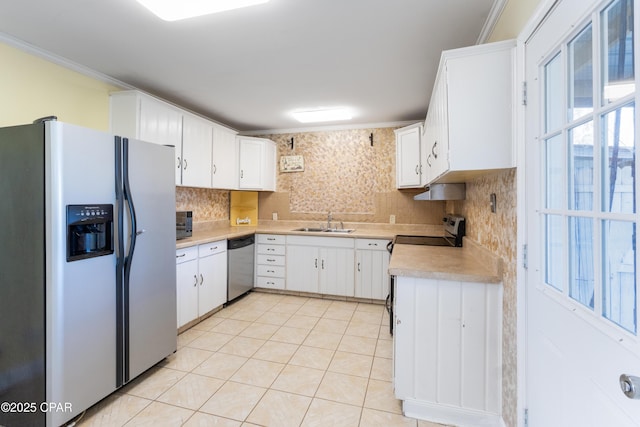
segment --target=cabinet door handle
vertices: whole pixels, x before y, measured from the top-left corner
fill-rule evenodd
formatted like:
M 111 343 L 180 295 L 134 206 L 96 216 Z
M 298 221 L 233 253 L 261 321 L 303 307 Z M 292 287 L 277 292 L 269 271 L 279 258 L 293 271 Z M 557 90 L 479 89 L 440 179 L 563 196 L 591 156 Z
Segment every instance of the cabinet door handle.
M 267 240 L 270 241 L 274 241 L 277 239 L 270 237 L 268 237 Z
M 429 167 L 432 167 L 432 164 L 430 160 L 432 156 L 430 153 L 427 158 L 427 165 L 428 163 Z
M 267 262 L 276 262 L 276 260 L 274 259 L 266 259 Z
M 267 285 L 275 285 L 275 282 L 273 282 L 267 281 L 267 283 L 266 281 Z
M 184 254 L 176 255 L 176 258 L 181 258 L 186 256 L 186 253 L 182 253 Z
M 209 249 L 212 251 L 219 249 L 218 248 L 218 246 L 216 246 L 212 248 Z
M 431 150 L 434 157 L 436 160 L 438 157 L 438 153 L 436 152 L 437 144 L 438 146 L 438 141 L 435 141 L 432 147 L 432 150 Z
M 378 244 L 376 243 L 370 243 L 367 245 L 372 246 L 376 246 L 377 248 Z
M 243 170 L 241 170 L 240 177 L 242 180 L 243 176 Z
M 216 174 L 217 170 L 217 168 L 215 164 L 213 166 L 213 174 Z
M 324 259 L 323 259 L 321 264 L 321 268 L 324 269 Z
M 196 275 L 194 275 L 194 285 L 192 286 L 196 287 L 198 283 L 198 279 Z
M 270 273 L 275 274 L 275 271 L 273 270 L 267 270 L 267 273 Z
M 178 160 L 177 164 L 177 168 L 180 169 L 181 167 L 182 162 L 181 157 L 178 157 L 177 160 Z
M 186 170 L 188 165 L 187 160 L 188 159 L 183 159 L 183 165 L 184 163 L 183 169 Z
M 201 287 L 202 286 L 204 279 L 202 274 L 200 274 L 200 280 L 201 278 L 200 282 Z
M 315 262 L 315 267 L 317 270 L 318 266 L 318 260 L 316 257 Z
M 273 248 L 267 248 L 267 251 L 275 251 L 275 249 Z
M 359 261 L 357 264 L 357 271 L 359 272 L 361 271 L 360 267 L 361 263 Z
M 416 175 L 420 174 L 419 173 L 419 165 L 416 165 L 415 170 Z

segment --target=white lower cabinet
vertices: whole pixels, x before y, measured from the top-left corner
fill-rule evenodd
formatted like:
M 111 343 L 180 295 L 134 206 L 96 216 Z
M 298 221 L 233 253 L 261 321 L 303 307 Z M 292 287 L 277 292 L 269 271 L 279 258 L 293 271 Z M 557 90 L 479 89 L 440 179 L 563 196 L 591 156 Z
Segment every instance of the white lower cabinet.
M 227 296 L 227 240 L 222 240 L 214 242 L 177 250 L 176 254 L 177 286 L 177 323 L 179 327 L 207 314 L 212 310 L 224 304 Z
M 256 234 L 256 272 L 255 287 L 274 289 L 285 289 L 285 266 L 286 264 L 285 235 Z
M 198 317 L 198 286 L 199 282 L 198 273 L 198 248 L 196 246 L 177 250 L 176 256 L 177 294 L 177 322 L 178 328 Z
M 395 282 L 394 315 L 394 380 L 395 396 L 403 401 L 403 413 L 407 416 L 443 424 L 499 426 L 501 421 L 502 385 L 502 302 L 503 290 L 501 284 L 450 281 L 399 276 Z
M 354 238 L 339 238 L 291 235 L 286 237 L 286 290 L 345 296 L 354 296 Z
M 391 242 L 389 240 L 375 239 L 356 239 L 356 258 L 355 287 L 354 296 L 361 298 L 384 300 L 389 293 L 390 275 L 389 277 L 388 270 L 390 255 L 387 249 L 387 245 Z

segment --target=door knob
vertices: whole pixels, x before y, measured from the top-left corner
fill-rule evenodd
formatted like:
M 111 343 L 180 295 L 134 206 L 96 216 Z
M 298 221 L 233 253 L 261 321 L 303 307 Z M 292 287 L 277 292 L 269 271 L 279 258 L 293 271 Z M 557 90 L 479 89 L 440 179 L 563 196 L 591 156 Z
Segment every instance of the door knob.
M 619 379 L 622 392 L 630 399 L 640 399 L 640 378 L 638 377 L 622 374 Z

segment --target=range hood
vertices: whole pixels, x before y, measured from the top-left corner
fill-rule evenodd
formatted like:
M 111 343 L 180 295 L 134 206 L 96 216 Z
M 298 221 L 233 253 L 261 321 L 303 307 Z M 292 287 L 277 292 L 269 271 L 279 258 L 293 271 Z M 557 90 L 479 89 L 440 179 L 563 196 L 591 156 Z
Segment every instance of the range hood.
M 444 183 L 442 184 L 432 184 L 425 187 L 426 191 L 415 196 L 414 195 L 414 200 L 464 200 L 466 196 L 466 183 Z

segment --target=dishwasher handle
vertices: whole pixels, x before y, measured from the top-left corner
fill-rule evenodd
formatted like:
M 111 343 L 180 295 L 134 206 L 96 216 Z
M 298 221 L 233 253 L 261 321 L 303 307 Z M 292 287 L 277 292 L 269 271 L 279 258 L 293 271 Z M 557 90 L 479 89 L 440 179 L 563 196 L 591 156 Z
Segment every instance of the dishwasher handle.
M 228 241 L 228 250 L 238 249 L 246 247 L 255 244 L 255 236 L 253 235 L 249 235 L 251 236 L 246 236 L 238 238 L 230 239 Z

